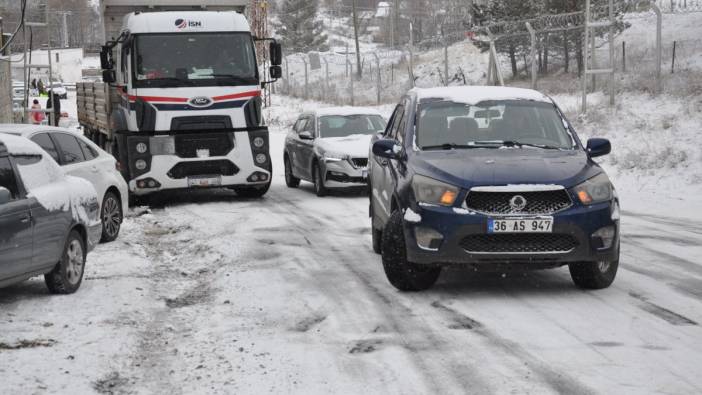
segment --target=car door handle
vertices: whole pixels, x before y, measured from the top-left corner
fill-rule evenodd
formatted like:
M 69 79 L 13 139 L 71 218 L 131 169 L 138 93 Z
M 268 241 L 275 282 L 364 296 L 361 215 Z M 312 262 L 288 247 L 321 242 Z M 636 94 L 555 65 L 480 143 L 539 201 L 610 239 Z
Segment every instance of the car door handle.
M 20 220 L 21 223 L 29 223 L 31 219 L 31 215 L 27 214 L 28 215 L 23 216 Z

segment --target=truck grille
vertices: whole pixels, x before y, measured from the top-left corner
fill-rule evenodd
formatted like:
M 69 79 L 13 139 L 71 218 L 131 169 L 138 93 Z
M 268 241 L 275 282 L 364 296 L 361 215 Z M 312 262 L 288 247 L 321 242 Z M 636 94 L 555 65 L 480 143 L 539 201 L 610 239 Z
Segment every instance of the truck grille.
M 464 238 L 460 244 L 463 249 L 471 253 L 496 253 L 517 254 L 540 253 L 566 253 L 571 251 L 578 246 L 578 242 L 573 236 L 565 234 L 557 234 L 545 233 L 543 234 L 484 234 L 472 235 Z
M 357 168 L 364 168 L 368 166 L 368 158 L 352 158 L 351 160 L 354 167 Z
M 172 167 L 167 174 L 171 179 L 181 179 L 193 176 L 203 176 L 214 175 L 231 176 L 237 174 L 239 171 L 238 167 L 228 160 L 214 160 L 210 161 L 181 162 Z
M 203 133 L 199 134 L 175 135 L 175 146 L 176 154 L 182 158 L 193 158 L 197 157 L 197 150 L 202 150 L 204 149 L 209 150 L 209 156 L 225 156 L 234 148 L 233 137 L 230 133 Z
M 474 211 L 491 215 L 523 214 L 536 215 L 541 215 L 552 214 L 566 209 L 572 206 L 572 201 L 566 190 L 555 190 L 553 191 L 523 192 L 493 192 L 473 191 L 469 192 L 466 201 L 467 208 Z M 517 195 L 523 197 L 527 204 L 520 210 L 516 210 L 511 206 L 510 201 Z

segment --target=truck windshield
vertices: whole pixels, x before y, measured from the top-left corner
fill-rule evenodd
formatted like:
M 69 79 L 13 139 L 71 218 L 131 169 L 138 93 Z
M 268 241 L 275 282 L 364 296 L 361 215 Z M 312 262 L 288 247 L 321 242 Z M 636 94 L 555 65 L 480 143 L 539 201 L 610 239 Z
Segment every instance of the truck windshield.
M 253 42 L 249 33 L 208 32 L 204 33 L 150 34 L 136 35 L 134 47 L 134 87 L 202 86 L 235 85 L 256 85 L 258 78 Z

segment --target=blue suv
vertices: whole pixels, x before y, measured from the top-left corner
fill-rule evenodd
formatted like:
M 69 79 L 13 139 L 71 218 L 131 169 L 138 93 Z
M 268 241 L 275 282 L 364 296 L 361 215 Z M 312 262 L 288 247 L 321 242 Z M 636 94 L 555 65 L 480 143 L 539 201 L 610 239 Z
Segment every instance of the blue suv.
M 402 291 L 417 291 L 431 288 L 444 266 L 455 265 L 490 271 L 554 268 L 568 264 L 574 283 L 582 288 L 599 289 L 610 286 L 616 275 L 619 257 L 620 210 L 617 194 L 607 175 L 592 158 L 608 154 L 612 148 L 607 140 L 594 138 L 583 144 L 562 112 L 550 98 L 534 90 L 499 87 L 454 87 L 410 90 L 398 104 L 384 133 L 372 146 L 369 170 L 373 249 L 380 254 L 389 283 Z

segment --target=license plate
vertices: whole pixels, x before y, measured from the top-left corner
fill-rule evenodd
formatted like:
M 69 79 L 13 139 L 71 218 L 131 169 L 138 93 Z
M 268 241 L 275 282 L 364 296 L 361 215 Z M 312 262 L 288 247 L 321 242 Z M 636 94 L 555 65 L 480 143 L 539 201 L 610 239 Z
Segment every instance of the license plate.
M 503 219 L 488 219 L 488 233 L 551 233 L 553 225 L 553 217 L 540 217 L 538 218 L 525 218 Z
M 189 177 L 188 180 L 188 187 L 202 187 L 221 186 L 221 177 Z

